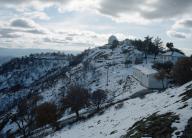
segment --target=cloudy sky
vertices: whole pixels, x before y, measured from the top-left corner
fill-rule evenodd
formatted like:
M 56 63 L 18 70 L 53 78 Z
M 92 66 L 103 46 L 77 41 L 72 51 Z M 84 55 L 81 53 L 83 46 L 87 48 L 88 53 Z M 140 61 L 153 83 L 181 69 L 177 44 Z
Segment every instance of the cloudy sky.
M 192 53 L 192 0 L 0 0 L 0 47 L 13 48 L 40 48 L 66 50 L 83 50 L 90 47 L 94 47 L 106 43 L 108 38 L 111 34 L 115 34 L 120 40 L 126 38 L 142 38 L 148 35 L 156 37 L 159 36 L 165 42 L 173 42 L 176 47 L 180 48 L 189 54 Z

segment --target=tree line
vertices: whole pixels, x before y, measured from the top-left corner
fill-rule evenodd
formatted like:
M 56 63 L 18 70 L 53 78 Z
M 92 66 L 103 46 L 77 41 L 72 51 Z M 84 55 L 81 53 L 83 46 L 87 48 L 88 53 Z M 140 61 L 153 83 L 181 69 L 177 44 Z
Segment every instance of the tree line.
M 155 63 L 152 67 L 158 70 L 158 74 L 155 76 L 157 79 L 162 81 L 163 88 L 168 87 L 163 85 L 165 84 L 164 81 L 166 80 L 170 80 L 175 84 L 182 85 L 192 80 L 192 58 L 190 57 L 183 57 L 177 61 L 175 65 L 170 61 L 163 63 Z
M 76 121 L 80 119 L 81 119 L 81 117 L 79 111 L 84 108 L 91 108 L 95 110 L 97 112 L 101 110 L 101 105 L 104 104 L 107 98 L 107 94 L 104 90 L 98 89 L 91 93 L 85 88 L 81 86 L 71 86 L 65 96 L 61 96 L 61 105 L 58 105 L 52 102 L 47 102 L 41 103 L 42 97 L 37 95 L 29 95 L 20 100 L 17 104 L 15 112 L 10 116 L 10 120 L 14 123 L 16 124 L 18 129 L 16 133 L 14 134 L 8 132 L 8 137 L 15 136 L 13 135 L 19 134 L 23 137 L 26 138 L 33 134 L 33 130 L 48 125 L 48 124 L 55 130 L 59 128 L 59 125 L 57 121 L 62 115 L 65 110 L 66 112 L 68 108 L 69 109 L 76 114 Z

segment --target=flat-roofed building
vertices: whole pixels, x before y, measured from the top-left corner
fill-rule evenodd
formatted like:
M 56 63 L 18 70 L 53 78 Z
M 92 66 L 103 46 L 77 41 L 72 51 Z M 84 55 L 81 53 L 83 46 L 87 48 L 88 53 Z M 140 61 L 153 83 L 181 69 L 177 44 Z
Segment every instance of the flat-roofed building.
M 152 89 L 160 89 L 164 88 L 162 87 L 167 85 L 165 83 L 164 85 L 163 86 L 162 81 L 156 79 L 156 77 L 155 77 L 158 72 L 150 67 L 148 66 L 140 65 L 136 65 L 134 66 L 133 67 L 133 77 L 138 80 L 141 84 L 142 85 L 145 87 Z M 166 81 L 163 82 L 166 83 L 168 82 Z

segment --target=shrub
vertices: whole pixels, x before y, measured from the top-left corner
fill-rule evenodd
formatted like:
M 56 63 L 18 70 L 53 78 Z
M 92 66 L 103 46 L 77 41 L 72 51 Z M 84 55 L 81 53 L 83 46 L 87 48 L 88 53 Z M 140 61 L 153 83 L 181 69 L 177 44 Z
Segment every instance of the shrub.
M 173 67 L 173 63 L 170 61 L 163 63 L 155 63 L 151 66 L 154 68 L 158 70 L 164 69 L 165 70 L 169 72 Z
M 122 52 L 124 54 L 129 53 L 129 50 L 127 49 L 123 49 Z
M 115 107 L 116 110 L 121 109 L 124 105 L 123 101 L 122 103 L 118 103 Z
M 155 77 L 156 79 L 161 81 L 162 83 L 163 90 L 165 87 L 164 82 L 167 77 L 167 72 L 163 69 L 162 69 L 158 72 L 159 73 L 155 75 Z
M 126 60 L 124 64 L 127 65 L 132 63 L 132 61 L 130 60 Z
M 18 104 L 16 109 L 16 113 L 12 115 L 11 119 L 15 124 L 16 122 L 17 127 L 19 128 L 19 132 L 21 133 L 23 137 L 27 137 L 32 133 L 30 132 L 34 129 L 35 115 L 35 110 L 37 107 L 37 103 L 40 99 L 42 97 L 35 95 L 30 95 L 20 100 Z
M 192 59 L 187 57 L 185 58 L 183 58 L 177 61 L 176 64 L 173 69 L 173 78 L 176 82 L 177 83 L 181 85 L 188 82 L 192 80 Z
M 99 110 L 101 105 L 104 103 L 107 98 L 107 95 L 104 90 L 99 89 L 95 91 L 94 91 L 92 95 L 92 100 L 93 104 L 97 107 L 97 110 Z
M 82 62 L 84 57 L 86 56 L 87 52 L 88 51 L 86 51 L 82 52 L 82 53 L 75 56 L 73 58 L 70 62 L 69 65 L 71 66 L 75 66 Z
M 153 114 L 146 118 L 144 118 L 141 120 L 137 122 L 131 127 L 128 130 L 127 134 L 121 137 L 124 138 L 140 138 L 144 137 L 161 138 L 170 138 L 173 133 L 177 128 L 176 127 L 172 127 L 172 123 L 177 121 L 179 120 L 179 116 L 174 114 L 175 113 L 168 112 L 170 113 L 163 114 L 161 115 Z
M 38 106 L 36 110 L 36 120 L 37 126 L 43 126 L 47 124 L 51 124 L 51 125 L 55 126 L 57 119 L 57 107 L 56 105 L 52 103 L 47 102 L 45 103 L 44 103 Z
M 143 63 L 142 59 L 140 59 L 136 58 L 135 63 L 136 64 L 142 64 Z
M 75 112 L 78 120 L 79 118 L 79 110 L 89 105 L 89 100 L 90 96 L 88 90 L 79 86 L 72 86 L 69 91 L 66 97 L 64 97 L 64 104 L 66 108 L 71 108 L 71 110 Z

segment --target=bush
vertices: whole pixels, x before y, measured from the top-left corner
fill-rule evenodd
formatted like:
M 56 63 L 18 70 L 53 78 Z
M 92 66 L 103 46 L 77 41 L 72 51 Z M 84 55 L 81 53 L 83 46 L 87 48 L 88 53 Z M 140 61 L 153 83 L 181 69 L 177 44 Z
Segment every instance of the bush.
M 177 121 L 179 120 L 179 116 L 174 114 L 175 113 L 168 112 L 170 113 L 163 114 L 161 115 L 153 114 L 146 118 L 144 118 L 141 120 L 137 122 L 131 127 L 128 130 L 127 134 L 121 137 L 124 138 L 140 138 L 144 137 L 161 138 L 170 138 L 173 133 L 177 128 L 173 127 L 172 128 L 172 123 Z
M 28 95 L 28 96 L 20 100 L 17 106 L 16 111 L 11 117 L 12 122 L 16 123 L 17 127 L 19 128 L 19 132 L 21 133 L 23 137 L 27 137 L 32 133 L 30 132 L 34 129 L 35 123 L 34 125 L 35 119 L 35 114 L 36 116 L 35 109 L 37 108 L 37 104 L 38 102 L 41 98 L 40 96 L 36 95 Z
M 124 64 L 127 65 L 132 63 L 132 61 L 130 60 L 126 60 Z
M 38 106 L 36 110 L 36 120 L 37 126 L 43 126 L 47 124 L 52 124 L 50 125 L 55 126 L 57 119 L 57 107 L 56 105 L 52 103 L 47 102 L 45 103 L 44 103 Z
M 123 49 L 122 52 L 124 54 L 129 53 L 129 50 L 127 49 Z
M 135 63 L 136 64 L 142 64 L 143 63 L 142 59 L 140 59 L 136 58 Z
M 156 63 L 152 65 L 152 67 L 158 70 L 164 69 L 165 70 L 169 72 L 173 67 L 173 63 L 170 61 L 163 63 Z
M 82 53 L 75 56 L 73 58 L 70 62 L 69 65 L 71 66 L 75 66 L 82 62 L 84 57 L 86 56 L 87 52 L 88 51 L 86 51 L 82 52 Z
M 187 57 L 185 58 L 183 58 L 177 61 L 176 64 L 173 69 L 173 78 L 176 82 L 177 83 L 181 85 L 188 82 L 192 80 L 192 59 Z
M 79 118 L 79 110 L 89 105 L 89 100 L 90 96 L 88 90 L 79 86 L 72 86 L 69 91 L 66 97 L 64 97 L 64 102 L 65 108 L 71 108 L 71 110 L 75 112 L 78 120 Z
M 12 92 L 16 92 L 22 89 L 24 87 L 22 85 L 18 84 L 15 85 L 9 88 L 11 89 L 8 89 Z
M 123 101 L 122 103 L 117 104 L 115 107 L 116 110 L 121 109 L 124 105 Z
M 101 105 L 104 103 L 107 98 L 107 95 L 104 90 L 99 89 L 95 91 L 94 91 L 92 95 L 92 100 L 93 104 L 97 107 L 97 110 L 99 110 Z

